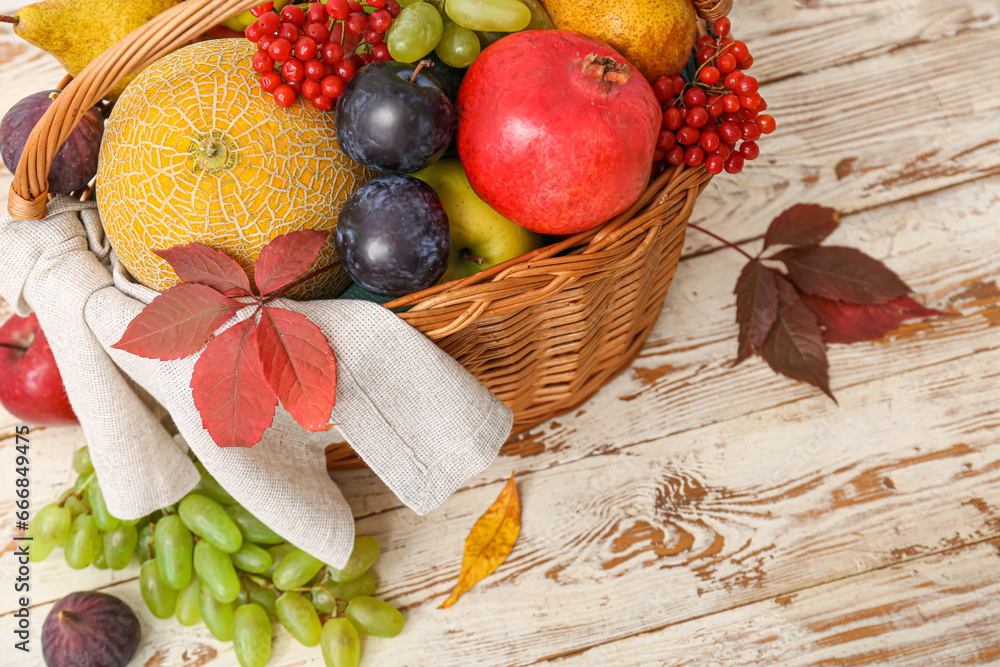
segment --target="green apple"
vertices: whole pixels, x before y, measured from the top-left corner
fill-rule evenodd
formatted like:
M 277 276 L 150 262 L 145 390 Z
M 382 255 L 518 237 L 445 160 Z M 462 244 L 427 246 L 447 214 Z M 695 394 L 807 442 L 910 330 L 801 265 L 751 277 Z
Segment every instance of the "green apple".
M 221 25 L 237 31 L 242 32 L 252 23 L 258 19 L 248 10 L 222 21 Z M 293 0 L 274 0 L 274 11 L 280 11 L 285 6 L 289 4 Z M 264 4 L 264 0 L 260 4 Z
M 543 235 L 524 229 L 494 210 L 474 192 L 459 159 L 445 158 L 411 175 L 429 184 L 439 196 L 449 219 L 451 244 L 448 266 L 438 283 L 463 278 L 543 246 Z

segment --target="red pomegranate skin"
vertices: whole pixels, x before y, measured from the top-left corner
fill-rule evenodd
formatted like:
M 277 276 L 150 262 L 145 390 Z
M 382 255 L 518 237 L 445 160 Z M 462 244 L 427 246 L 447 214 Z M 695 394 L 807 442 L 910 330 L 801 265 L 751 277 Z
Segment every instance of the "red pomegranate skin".
M 485 49 L 469 69 L 459 90 L 458 152 L 473 189 L 496 210 L 522 227 L 544 234 L 565 235 L 591 229 L 630 207 L 648 185 L 662 114 L 649 82 L 607 43 L 570 30 L 538 30 L 511 34 Z

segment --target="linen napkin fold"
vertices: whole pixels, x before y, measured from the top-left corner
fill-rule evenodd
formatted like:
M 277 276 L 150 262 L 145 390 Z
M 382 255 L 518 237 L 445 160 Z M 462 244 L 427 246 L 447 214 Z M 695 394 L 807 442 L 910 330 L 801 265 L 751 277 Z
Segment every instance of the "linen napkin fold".
M 118 263 L 103 232 L 96 205 L 62 197 L 50 201 L 45 221 L 24 221 L 0 217 L 0 294 L 22 315 L 34 310 L 54 352 L 72 405 L 79 418 L 111 513 L 129 520 L 178 501 L 199 481 L 197 471 L 166 425 L 170 420 L 210 473 L 246 508 L 292 543 L 333 566 L 343 566 L 353 548 L 354 527 L 349 506 L 326 472 L 324 450 L 332 436 L 305 431 L 279 406 L 273 424 L 254 448 L 219 448 L 212 441 L 193 402 L 190 381 L 197 355 L 174 361 L 148 360 L 113 348 L 130 321 L 157 293 L 132 281 Z M 374 303 L 353 300 L 283 301 L 278 305 L 304 314 L 326 334 L 338 359 L 337 403 L 331 418 L 352 447 L 406 506 L 423 515 L 441 503 L 470 477 L 488 466 L 511 431 L 512 415 L 509 409 L 457 362 L 391 312 Z M 250 316 L 250 306 L 237 313 L 224 327 Z

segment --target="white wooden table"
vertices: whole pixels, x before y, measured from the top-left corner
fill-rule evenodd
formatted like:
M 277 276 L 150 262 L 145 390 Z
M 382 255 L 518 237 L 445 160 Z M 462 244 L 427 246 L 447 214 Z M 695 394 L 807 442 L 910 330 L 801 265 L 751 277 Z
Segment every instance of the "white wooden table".
M 376 569 L 382 595 L 403 609 L 408 623 L 400 638 L 365 642 L 365 665 L 489 665 L 1000 664 L 1000 75 L 1000 5 L 994 0 L 739 0 L 732 16 L 735 33 L 750 44 L 778 132 L 761 140 L 762 157 L 739 175 L 718 177 L 697 203 L 695 221 L 755 251 L 770 219 L 795 202 L 817 202 L 842 209 L 843 223 L 830 242 L 859 247 L 889 264 L 933 306 L 955 313 L 948 319 L 907 325 L 882 341 L 831 348 L 831 376 L 839 407 L 818 392 L 775 375 L 758 359 L 730 368 L 736 352 L 733 287 L 742 258 L 692 231 L 662 316 L 635 364 L 578 411 L 533 430 L 439 509 L 423 519 L 406 510 L 369 471 L 333 473 L 356 514 L 359 532 L 377 535 L 385 549 Z M 53 601 L 73 590 L 99 588 L 127 600 L 142 619 L 144 638 L 134 666 L 235 665 L 232 647 L 213 640 L 206 629 L 153 619 L 140 600 L 134 564 L 124 571 L 70 570 L 58 558 L 33 567 L 33 621 L 37 631 Z M 499 570 L 447 611 L 437 609 L 457 577 L 465 535 L 513 471 L 517 472 L 523 507 L 523 531 L 512 555 Z M 0 30 L 0 61 L 5 71 L 0 113 L 23 96 L 61 79 L 51 59 Z M 41 503 L 71 483 L 70 453 L 84 442 L 78 429 L 39 430 L 33 440 L 33 497 Z M 0 559 L 0 664 L 41 665 L 38 637 L 28 660 L 10 650 L 14 603 L 10 558 Z M 0 439 L 0 537 L 13 534 L 13 438 Z M 319 649 L 304 649 L 276 625 L 271 665 L 322 665 Z M 0 437 L 16 423 L 0 414 Z

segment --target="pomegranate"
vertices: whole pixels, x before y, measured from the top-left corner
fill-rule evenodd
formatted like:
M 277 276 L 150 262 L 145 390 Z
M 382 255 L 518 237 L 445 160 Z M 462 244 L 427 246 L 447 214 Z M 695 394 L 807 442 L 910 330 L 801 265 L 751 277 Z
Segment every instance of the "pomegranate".
M 458 151 L 474 191 L 500 213 L 527 229 L 545 234 L 564 235 L 591 229 L 630 207 L 647 187 L 661 118 L 660 106 L 647 80 L 608 44 L 577 32 L 564 30 L 539 30 L 511 34 L 485 49 L 469 68 L 459 91 Z

